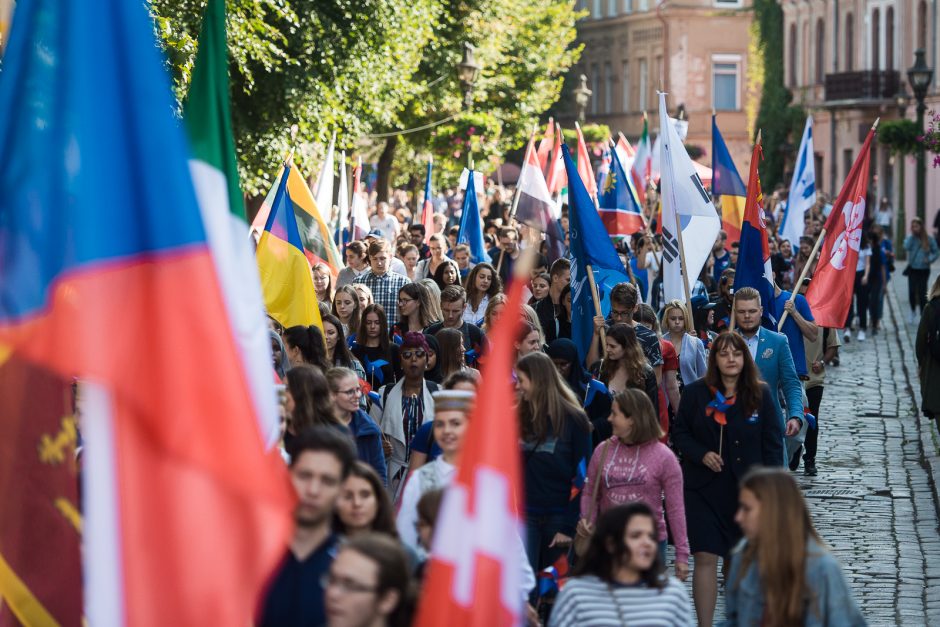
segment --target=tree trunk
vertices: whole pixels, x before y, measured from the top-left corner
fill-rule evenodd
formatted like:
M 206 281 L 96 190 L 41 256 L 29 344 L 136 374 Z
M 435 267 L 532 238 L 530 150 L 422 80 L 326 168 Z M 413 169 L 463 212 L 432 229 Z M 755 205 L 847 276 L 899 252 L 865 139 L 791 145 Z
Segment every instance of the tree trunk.
M 398 136 L 393 136 L 388 138 L 377 163 L 377 178 L 376 182 L 377 202 L 388 201 L 389 197 L 390 177 L 394 156 L 398 141 Z

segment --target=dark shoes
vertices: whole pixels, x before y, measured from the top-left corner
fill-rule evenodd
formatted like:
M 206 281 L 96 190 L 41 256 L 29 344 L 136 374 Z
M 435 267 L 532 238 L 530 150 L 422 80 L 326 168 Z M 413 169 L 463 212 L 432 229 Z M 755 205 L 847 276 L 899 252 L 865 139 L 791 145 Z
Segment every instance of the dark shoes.
M 814 461 L 808 461 L 804 460 L 804 472 L 806 476 L 810 476 L 812 477 L 817 476 L 818 472 L 817 467 Z

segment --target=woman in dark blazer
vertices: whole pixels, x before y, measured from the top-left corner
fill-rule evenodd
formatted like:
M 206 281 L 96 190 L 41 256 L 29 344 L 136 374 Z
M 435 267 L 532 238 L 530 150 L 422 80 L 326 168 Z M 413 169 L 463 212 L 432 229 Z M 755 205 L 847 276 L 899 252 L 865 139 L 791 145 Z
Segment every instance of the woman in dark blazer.
M 699 626 L 711 627 L 717 595 L 717 566 L 719 557 L 726 558 L 742 535 L 734 519 L 738 503 L 738 485 L 747 470 L 754 465 L 779 466 L 783 463 L 783 433 L 770 390 L 759 378 L 759 373 L 743 338 L 735 333 L 721 333 L 712 345 L 705 377 L 684 387 L 673 432 L 673 442 L 681 454 L 684 483 L 684 494 L 689 542 L 694 558 L 693 593 Z

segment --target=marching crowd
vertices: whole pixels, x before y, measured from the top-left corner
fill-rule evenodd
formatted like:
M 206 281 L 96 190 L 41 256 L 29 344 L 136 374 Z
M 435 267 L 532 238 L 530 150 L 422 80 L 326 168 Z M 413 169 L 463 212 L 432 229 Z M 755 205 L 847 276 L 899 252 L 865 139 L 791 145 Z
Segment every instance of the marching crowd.
M 571 266 L 564 256 L 549 263 L 545 249 L 536 251 L 514 349 L 524 513 L 517 554 L 530 625 L 713 625 L 719 589 L 724 592 L 726 625 L 865 625 L 838 565 L 815 530 L 792 470 L 818 475 L 817 446 L 826 417 L 819 414 L 827 366 L 839 366 L 839 346 L 879 332 L 885 288 L 894 269 L 894 255 L 882 224 L 864 224 L 853 308 L 842 329 L 819 329 L 803 295 L 810 278 L 797 285 L 830 208 L 822 200 L 808 216 L 798 248 L 775 238 L 773 206 L 767 208 L 775 286 L 774 310 L 789 313 L 779 333 L 767 326 L 767 305 L 753 288 L 733 289 L 738 247 L 722 232 L 692 290 L 691 304 L 661 301 L 661 249 L 654 228 L 617 244 L 631 280 L 611 290 L 609 315 L 594 318 L 594 338 L 584 358 L 571 338 Z M 294 538 L 258 609 L 261 625 L 408 625 L 413 616 L 443 492 L 454 477 L 488 349 L 488 334 L 507 306 L 504 287 L 519 276 L 512 270 L 532 237 L 526 226 L 513 223 L 506 203 L 491 195 L 482 211 L 490 260 L 474 264 L 445 212 L 436 213 L 432 235 L 404 209 L 377 203 L 367 238 L 345 244 L 346 265 L 335 278 L 323 264 L 312 267 L 323 326 L 283 328 L 271 318 L 274 368 L 284 382 L 282 451 L 299 497 Z M 940 254 L 936 243 L 916 218 L 906 243 L 912 321 L 925 308 L 930 265 Z M 672 544 L 674 563 L 667 569 L 667 546 Z M 691 574 L 692 599 L 682 584 Z

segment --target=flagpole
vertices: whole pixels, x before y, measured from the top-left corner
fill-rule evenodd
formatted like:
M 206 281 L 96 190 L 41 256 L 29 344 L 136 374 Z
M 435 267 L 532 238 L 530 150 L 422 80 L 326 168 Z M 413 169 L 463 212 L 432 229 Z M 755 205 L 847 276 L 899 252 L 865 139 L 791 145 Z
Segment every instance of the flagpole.
M 678 211 L 675 211 L 675 216 L 680 258 L 680 268 L 682 275 L 684 292 L 686 299 L 686 330 L 691 332 L 694 328 L 692 317 L 692 307 L 689 281 L 687 271 L 684 249 L 681 223 Z
M 824 225 L 819 235 L 808 259 L 802 270 L 798 281 L 794 286 L 788 302 L 794 302 L 799 289 L 808 273 L 809 270 L 815 260 L 826 234 L 826 229 Z M 785 310 L 781 316 L 778 326 L 778 331 L 781 330 L 789 312 Z M 872 131 L 876 130 L 880 121 L 880 117 L 875 120 L 871 129 Z
M 592 265 L 589 264 L 585 266 L 590 286 L 595 309 L 595 315 L 599 316 L 603 315 L 598 291 L 593 271 Z M 603 360 L 606 356 L 606 330 L 602 328 L 600 331 L 600 338 L 601 342 L 600 351 Z

